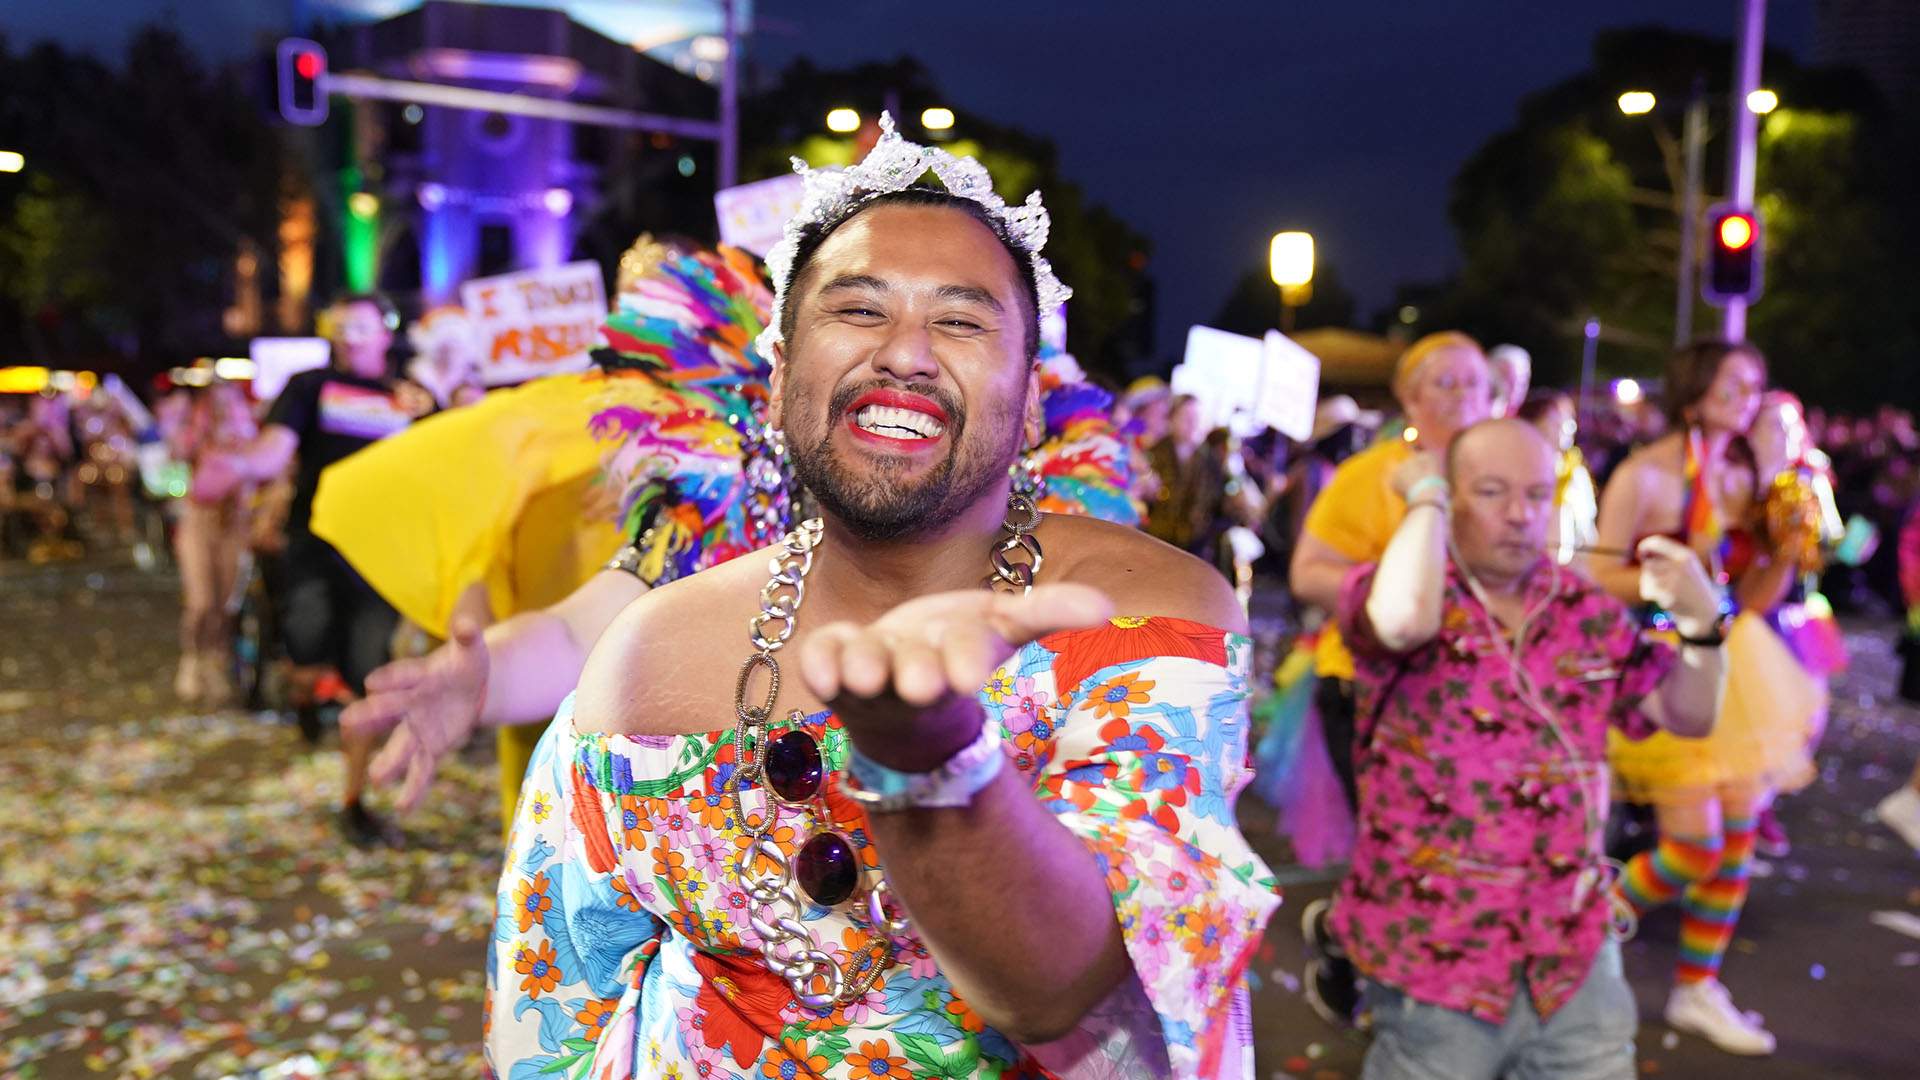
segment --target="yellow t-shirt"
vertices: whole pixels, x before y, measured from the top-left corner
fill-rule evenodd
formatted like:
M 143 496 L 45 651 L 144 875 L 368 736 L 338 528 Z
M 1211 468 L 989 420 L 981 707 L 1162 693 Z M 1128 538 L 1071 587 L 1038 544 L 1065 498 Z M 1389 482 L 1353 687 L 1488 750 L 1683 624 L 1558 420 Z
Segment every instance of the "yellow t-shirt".
M 1343 462 L 1309 508 L 1303 527 L 1303 531 L 1357 564 L 1379 560 L 1407 511 L 1405 500 L 1391 489 L 1391 476 L 1395 468 L 1414 454 L 1414 448 L 1403 439 L 1397 438 L 1374 445 Z M 1315 652 L 1315 673 L 1321 677 L 1354 678 L 1354 663 L 1332 620 L 1322 628 Z

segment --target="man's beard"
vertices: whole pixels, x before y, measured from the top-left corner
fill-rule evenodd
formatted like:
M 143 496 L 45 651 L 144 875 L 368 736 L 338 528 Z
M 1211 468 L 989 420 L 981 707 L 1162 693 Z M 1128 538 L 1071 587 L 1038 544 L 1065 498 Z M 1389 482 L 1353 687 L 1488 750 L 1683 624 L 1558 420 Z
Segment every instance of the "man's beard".
M 818 431 L 797 430 L 789 423 L 786 448 L 796 482 L 810 492 L 821 508 L 863 541 L 892 541 L 922 533 L 949 522 L 1007 477 L 1017 449 L 1004 422 L 980 433 L 982 446 L 968 449 L 962 441 L 968 424 L 965 408 L 955 395 L 931 384 L 895 384 L 882 381 L 841 388 L 829 402 L 824 423 Z M 907 466 L 905 457 L 883 454 L 874 459 L 867 474 L 859 477 L 830 444 L 831 435 L 846 422 L 848 407 L 859 397 L 878 388 L 895 388 L 934 400 L 947 414 L 944 436 L 948 441 L 947 453 L 926 476 L 910 484 L 899 475 Z M 790 415 L 812 416 L 811 400 L 800 394 L 792 402 Z

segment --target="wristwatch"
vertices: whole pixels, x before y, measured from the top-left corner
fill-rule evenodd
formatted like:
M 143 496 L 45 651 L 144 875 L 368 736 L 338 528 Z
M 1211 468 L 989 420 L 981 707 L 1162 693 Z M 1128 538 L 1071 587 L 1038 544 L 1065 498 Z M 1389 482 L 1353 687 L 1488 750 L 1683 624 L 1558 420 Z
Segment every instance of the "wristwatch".
M 1682 645 L 1710 648 L 1718 647 L 1724 644 L 1728 630 L 1733 620 L 1733 614 L 1723 611 L 1714 621 L 1707 632 L 1699 636 L 1690 636 L 1680 632 L 1677 621 L 1674 625 L 1674 631 Z
M 885 813 L 908 809 L 964 807 L 971 804 L 975 796 L 998 775 L 1006 761 L 998 726 L 984 721 L 979 735 L 940 766 L 926 773 L 904 772 L 873 761 L 851 746 L 847 768 L 841 784 L 846 794 L 870 813 Z

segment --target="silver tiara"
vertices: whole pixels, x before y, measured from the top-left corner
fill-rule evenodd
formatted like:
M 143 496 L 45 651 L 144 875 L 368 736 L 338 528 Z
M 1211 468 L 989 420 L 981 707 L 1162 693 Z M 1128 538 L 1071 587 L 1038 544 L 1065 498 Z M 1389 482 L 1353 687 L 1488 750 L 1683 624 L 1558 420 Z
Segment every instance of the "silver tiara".
M 977 202 L 1004 228 L 1009 239 L 1028 255 L 1041 315 L 1053 311 L 1073 294 L 1055 275 L 1047 259 L 1040 255 L 1050 231 L 1050 218 L 1038 191 L 1029 194 L 1023 204 L 1009 206 L 993 189 L 989 171 L 972 157 L 958 157 L 938 147 L 921 146 L 902 139 L 889 112 L 879 117 L 882 134 L 871 152 L 857 166 L 814 169 L 797 156 L 792 159 L 795 171 L 804 179 L 800 208 L 786 221 L 783 238 L 767 253 L 766 262 L 773 289 L 771 317 L 757 341 L 761 353 L 771 362 L 775 345 L 785 342 L 780 328 L 801 233 L 809 227 L 841 218 L 852 208 L 881 194 L 907 190 L 932 171 L 950 195 Z

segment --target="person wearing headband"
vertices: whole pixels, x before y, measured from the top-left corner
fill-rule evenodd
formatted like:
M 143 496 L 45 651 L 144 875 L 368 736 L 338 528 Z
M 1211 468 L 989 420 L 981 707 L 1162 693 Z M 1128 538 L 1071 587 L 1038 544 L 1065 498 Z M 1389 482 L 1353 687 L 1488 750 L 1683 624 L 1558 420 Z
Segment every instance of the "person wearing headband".
M 1628 607 L 1549 555 L 1556 454 L 1530 424 L 1506 418 L 1478 423 L 1453 437 L 1443 467 L 1430 457 L 1398 474 L 1395 487 L 1409 508 L 1380 559 L 1349 572 L 1338 605 L 1339 622 L 1354 657 L 1360 723 L 1356 756 L 1360 798 L 1357 847 L 1332 909 L 1330 931 L 1368 984 L 1363 998 L 1374 1032 L 1363 1075 L 1376 1080 L 1439 1076 L 1460 1080 L 1514 1076 L 1635 1077 L 1636 1010 L 1622 970 L 1609 881 L 1602 841 L 1609 804 L 1604 762 L 1609 729 L 1640 738 L 1660 727 L 1695 736 L 1710 728 L 1724 668 L 1716 635 L 1719 593 L 1684 546 L 1657 536 L 1641 544 L 1642 593 L 1671 609 L 1683 632 L 1679 647 L 1643 638 Z

